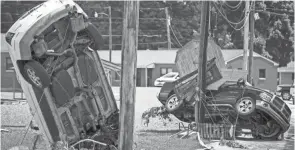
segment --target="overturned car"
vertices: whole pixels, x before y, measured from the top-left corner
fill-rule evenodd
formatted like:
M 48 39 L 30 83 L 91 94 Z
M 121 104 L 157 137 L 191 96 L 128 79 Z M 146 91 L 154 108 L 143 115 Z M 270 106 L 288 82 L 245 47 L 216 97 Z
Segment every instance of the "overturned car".
M 214 58 L 207 63 L 207 76 L 206 80 L 207 86 L 207 91 L 202 91 L 205 95 L 201 105 L 205 105 L 205 122 L 212 123 L 220 123 L 237 124 L 237 131 L 241 131 L 241 129 L 250 129 L 254 138 L 275 139 L 281 134 L 287 131 L 290 125 L 291 111 L 287 104 L 273 93 L 257 88 L 253 87 L 242 78 L 233 81 L 232 78 L 227 78 L 227 73 L 231 73 L 229 76 L 233 77 L 238 77 L 238 73 L 232 76 L 232 72 L 224 72 L 220 74 L 216 66 Z M 187 122 L 192 122 L 195 120 L 194 115 L 194 106 L 196 99 L 199 99 L 198 94 L 197 82 L 198 70 L 186 75 L 171 83 L 165 83 L 157 96 L 159 101 L 165 106 L 167 111 L 168 111 L 182 121 Z M 218 85 L 216 89 L 212 88 L 213 83 Z
M 27 98 L 32 114 L 40 127 L 50 145 L 53 146 L 60 141 L 66 141 L 67 144 L 72 145 L 83 139 L 90 139 L 104 143 L 103 146 L 110 145 L 116 145 L 118 134 L 118 124 L 119 120 L 118 109 L 110 86 L 107 80 L 101 60 L 96 51 L 103 45 L 103 39 L 97 29 L 92 23 L 88 21 L 88 17 L 78 5 L 70 0 L 49 0 L 33 8 L 18 19 L 9 30 L 6 35 L 6 41 L 10 48 L 9 52 L 13 63 L 18 80 Z M 94 149 L 94 144 L 89 146 Z

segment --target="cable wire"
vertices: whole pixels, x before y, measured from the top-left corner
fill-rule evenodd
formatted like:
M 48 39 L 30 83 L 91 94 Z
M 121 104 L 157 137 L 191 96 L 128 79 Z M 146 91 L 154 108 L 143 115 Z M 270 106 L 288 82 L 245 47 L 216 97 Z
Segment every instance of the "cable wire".
M 179 41 L 175 33 L 174 32 L 174 31 L 171 25 L 169 25 L 170 28 L 176 40 L 181 47 L 183 47 L 181 43 Z
M 235 6 L 233 6 L 229 5 L 227 1 L 226 0 L 223 4 L 229 8 L 230 8 L 231 11 L 236 11 L 241 7 L 242 1 L 238 1 L 240 2 Z

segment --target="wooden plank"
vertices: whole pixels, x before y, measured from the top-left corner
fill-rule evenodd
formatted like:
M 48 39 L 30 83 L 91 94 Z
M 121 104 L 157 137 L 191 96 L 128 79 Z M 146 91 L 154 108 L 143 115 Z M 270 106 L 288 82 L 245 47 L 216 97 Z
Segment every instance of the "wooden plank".
M 122 59 L 121 86 L 120 91 L 121 95 L 120 112 L 120 125 L 119 142 L 118 146 L 120 150 L 133 150 L 133 141 L 134 119 L 135 101 L 136 85 L 137 53 L 138 35 L 139 1 L 133 1 L 129 0 L 124 2 L 124 17 L 123 24 Z

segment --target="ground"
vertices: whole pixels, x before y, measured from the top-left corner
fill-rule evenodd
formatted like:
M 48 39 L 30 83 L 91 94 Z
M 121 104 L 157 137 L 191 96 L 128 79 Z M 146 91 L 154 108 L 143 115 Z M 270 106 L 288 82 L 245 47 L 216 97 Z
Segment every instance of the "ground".
M 167 122 L 167 126 L 164 126 L 163 122 L 157 118 L 151 119 L 148 127 L 142 125 L 141 115 L 144 111 L 152 107 L 161 106 L 161 103 L 157 101 L 156 94 L 159 92 L 160 88 L 152 88 L 138 87 L 136 90 L 135 116 L 134 133 L 135 150 L 142 150 L 189 150 L 201 148 L 194 136 L 187 139 L 180 139 L 175 136 L 169 137 L 178 132 L 179 127 L 178 126 L 179 121 L 175 118 L 170 122 Z M 37 133 L 31 130 L 26 133 L 28 124 L 31 119 L 31 117 L 27 103 L 21 102 L 23 103 L 16 103 L 12 105 L 1 104 L 1 128 L 8 129 L 10 132 L 1 132 L 1 149 L 5 150 L 11 147 L 19 145 L 24 145 L 32 148 L 34 139 Z M 242 139 L 237 139 L 238 142 L 253 150 L 294 150 L 294 114 L 293 112 L 291 123 L 292 125 L 285 135 L 285 140 L 279 141 L 255 141 L 246 138 Z M 203 141 L 207 144 L 213 146 L 216 150 L 230 149 L 226 146 L 220 147 L 217 141 L 213 142 Z M 119 87 L 114 87 L 113 90 L 119 107 Z M 11 93 L 1 93 L 3 99 L 7 97 L 11 96 Z M 295 109 L 294 105 L 289 105 L 294 113 L 294 109 Z

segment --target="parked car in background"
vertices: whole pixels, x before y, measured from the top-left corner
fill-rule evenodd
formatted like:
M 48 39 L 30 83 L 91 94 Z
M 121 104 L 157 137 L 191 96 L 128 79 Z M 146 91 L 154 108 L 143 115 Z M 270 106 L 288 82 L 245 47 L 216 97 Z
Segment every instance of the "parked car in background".
M 175 72 L 171 72 L 169 73 L 168 73 L 164 75 L 159 78 L 156 79 L 154 83 L 154 86 L 161 87 L 162 87 L 164 83 L 169 82 L 169 83 L 174 81 L 178 79 L 179 77 L 179 73 Z
M 276 94 L 281 96 L 283 100 L 290 100 L 290 99 L 295 97 L 293 97 L 294 95 L 294 83 L 292 84 L 286 84 L 278 85 L 277 88 Z

